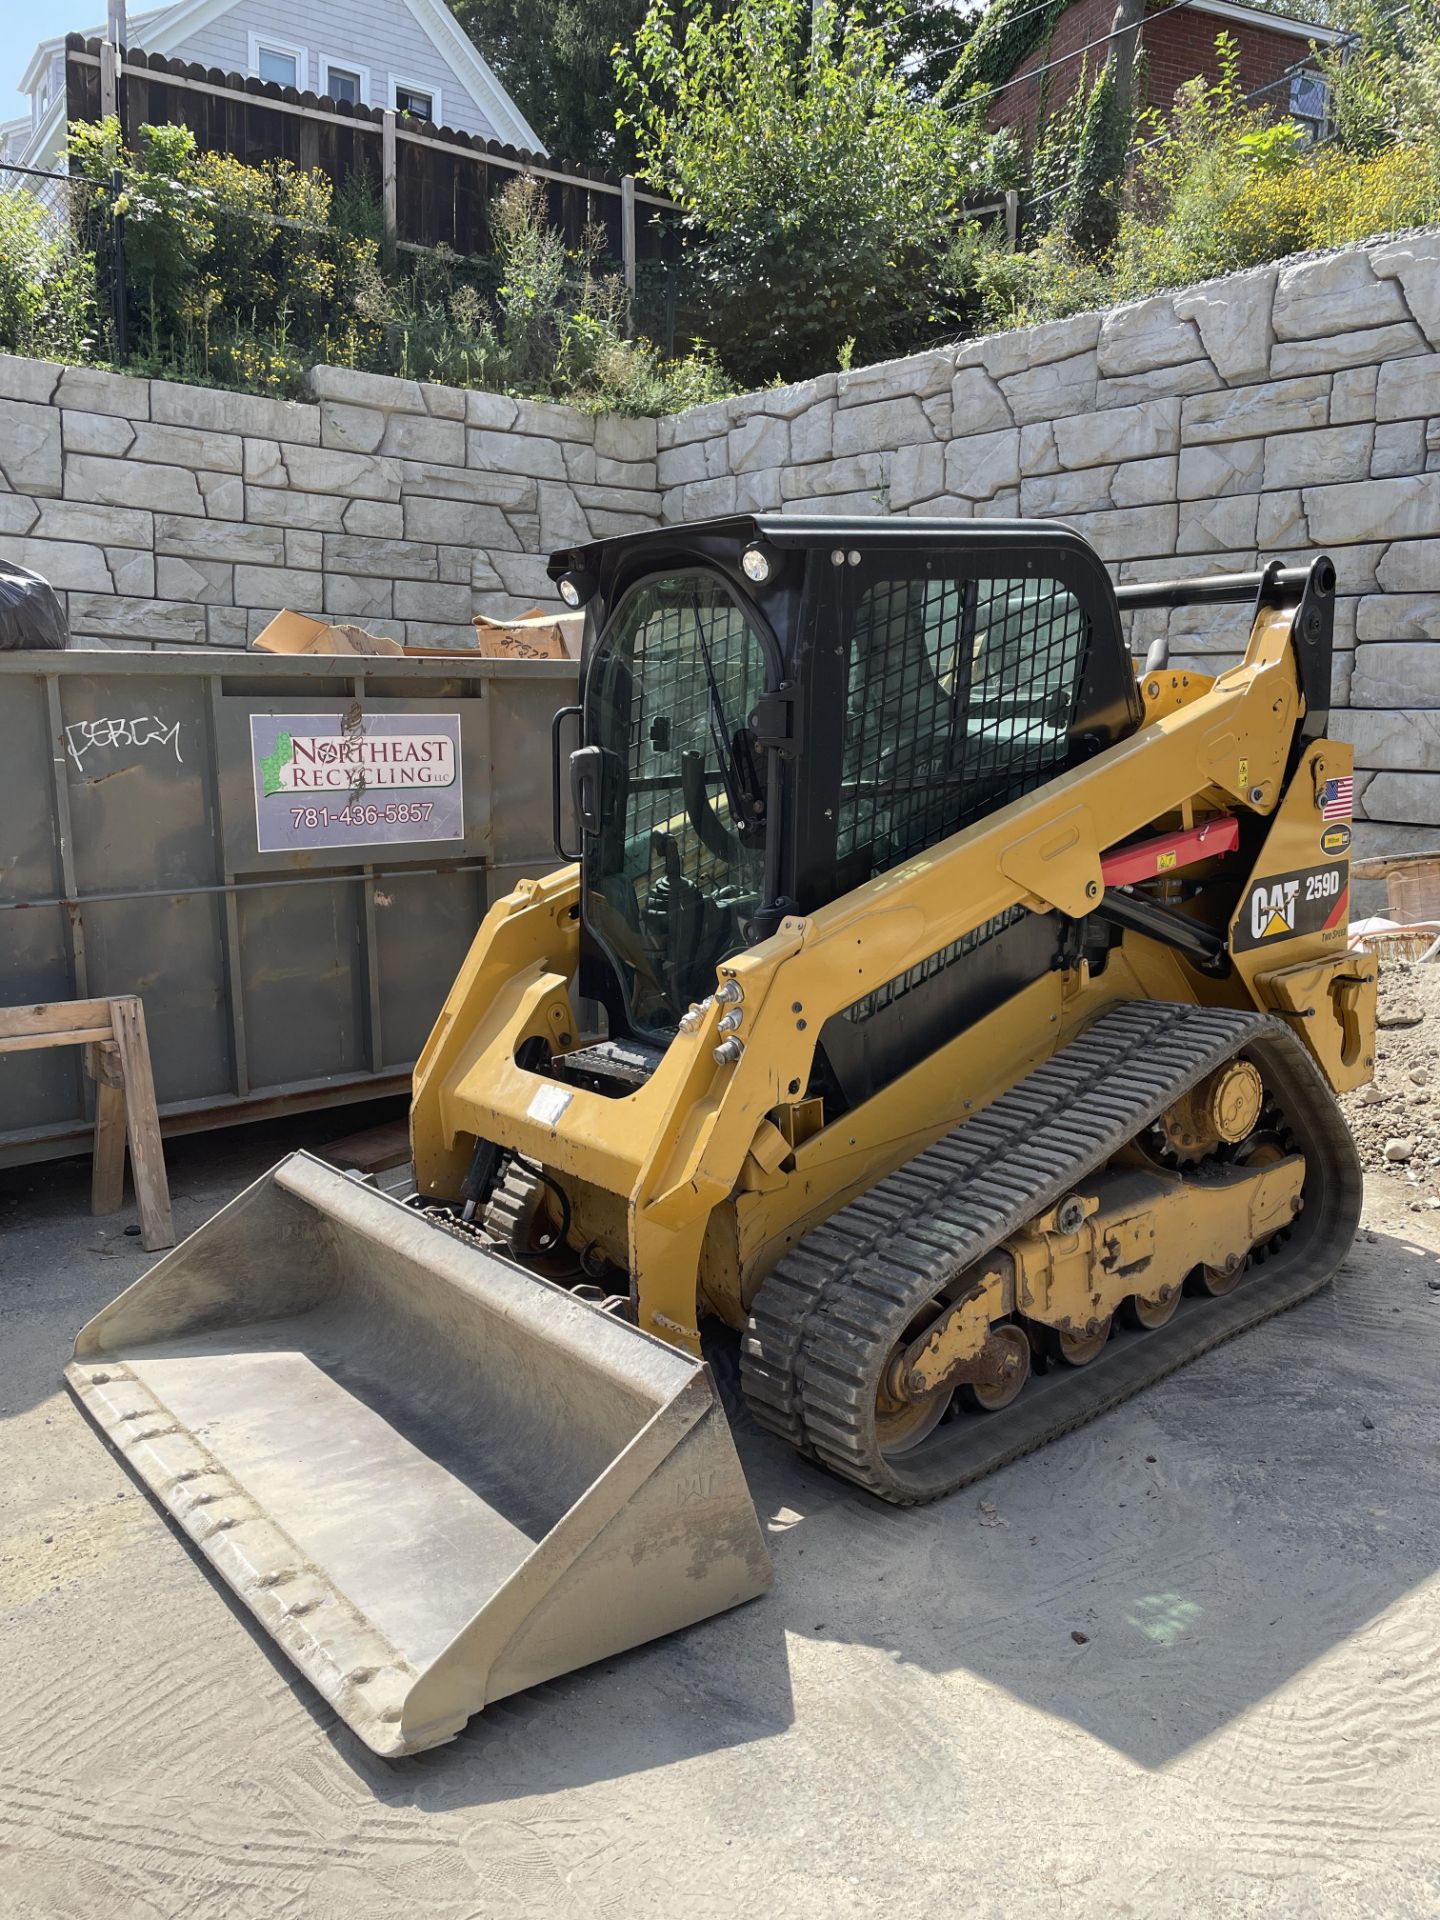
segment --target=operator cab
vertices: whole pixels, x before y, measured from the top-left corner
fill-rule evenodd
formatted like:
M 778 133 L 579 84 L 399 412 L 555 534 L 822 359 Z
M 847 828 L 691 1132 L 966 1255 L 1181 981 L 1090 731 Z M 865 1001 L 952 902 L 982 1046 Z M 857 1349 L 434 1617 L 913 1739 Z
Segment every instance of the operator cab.
M 611 1036 L 645 1052 L 664 1049 L 689 1005 L 714 991 L 717 965 L 772 932 L 787 913 L 808 913 L 916 856 L 1130 733 L 1140 722 L 1139 697 L 1109 577 L 1089 545 L 1060 524 L 757 515 L 653 529 L 555 553 L 548 567 L 565 600 L 586 610 L 579 707 L 557 718 L 556 803 L 565 758 L 582 844 L 557 851 L 582 863 L 580 991 L 605 1006 Z M 1054 930 L 1008 940 L 1026 974 L 1052 963 Z M 863 1094 L 875 1075 L 851 1059 L 849 1099 Z M 856 1054 L 852 1035 L 824 1052 Z

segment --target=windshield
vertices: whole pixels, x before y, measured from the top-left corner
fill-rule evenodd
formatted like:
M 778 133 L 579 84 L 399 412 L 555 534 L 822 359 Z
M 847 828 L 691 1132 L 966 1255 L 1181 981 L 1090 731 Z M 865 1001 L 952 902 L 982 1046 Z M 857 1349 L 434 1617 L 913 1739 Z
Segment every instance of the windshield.
M 768 684 L 762 640 L 724 584 L 709 575 L 684 574 L 647 581 L 622 604 L 586 675 L 584 738 L 603 752 L 601 830 L 585 839 L 586 924 L 614 962 L 631 1025 L 640 1033 L 668 1035 L 689 1003 L 714 991 L 716 964 L 745 944 L 744 927 L 760 907 L 765 871 L 766 801 L 763 760 L 748 733 L 748 714 Z

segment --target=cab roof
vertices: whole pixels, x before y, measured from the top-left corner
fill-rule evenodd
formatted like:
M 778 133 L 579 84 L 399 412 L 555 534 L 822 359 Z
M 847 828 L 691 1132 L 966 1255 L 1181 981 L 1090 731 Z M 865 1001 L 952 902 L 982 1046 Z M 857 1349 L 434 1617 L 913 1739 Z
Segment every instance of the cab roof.
M 937 551 L 1006 545 L 1021 549 L 1065 549 L 1097 560 L 1093 547 L 1073 529 L 1059 521 L 944 518 L 889 515 L 764 514 L 723 516 L 703 521 L 657 526 L 559 549 L 551 554 L 547 569 L 550 579 L 579 569 L 600 576 L 618 563 L 626 568 L 637 557 L 701 554 L 714 559 L 727 552 L 737 553 L 758 540 L 782 550 L 823 550 L 841 545 L 878 549 Z

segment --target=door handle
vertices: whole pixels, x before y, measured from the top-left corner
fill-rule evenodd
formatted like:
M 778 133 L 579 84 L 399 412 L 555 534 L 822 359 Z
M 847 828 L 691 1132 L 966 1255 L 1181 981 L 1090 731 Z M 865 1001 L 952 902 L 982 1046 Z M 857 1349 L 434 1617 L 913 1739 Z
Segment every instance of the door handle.
M 604 815 L 604 751 L 599 745 L 578 748 L 570 757 L 572 792 L 577 817 L 584 835 L 594 837 L 600 833 Z
M 567 706 L 558 710 L 552 718 L 552 838 L 556 853 L 562 861 L 571 862 L 581 858 L 580 850 L 568 850 L 563 843 L 561 766 L 562 762 L 561 731 L 564 722 L 569 718 L 580 718 L 583 710 L 578 706 Z

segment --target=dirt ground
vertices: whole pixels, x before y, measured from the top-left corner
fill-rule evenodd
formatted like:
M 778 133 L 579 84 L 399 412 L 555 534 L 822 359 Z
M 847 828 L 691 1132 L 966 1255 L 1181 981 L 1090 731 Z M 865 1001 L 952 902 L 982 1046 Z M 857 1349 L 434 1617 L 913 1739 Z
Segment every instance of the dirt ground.
M 390 1916 L 819 1916 L 939 1911 L 990 1920 L 1085 1920 L 1089 1916 L 1434 1916 L 1440 1909 L 1440 1451 L 1440 1214 L 1416 1213 L 1405 1169 L 1372 1178 L 1365 1229 L 1332 1287 L 1086 1428 L 940 1507 L 901 1514 L 827 1478 L 742 1426 L 741 1453 L 778 1565 L 775 1589 L 751 1607 L 495 1707 L 450 1746 L 397 1764 L 370 1757 L 227 1596 L 97 1438 L 58 1384 L 72 1331 L 146 1265 L 136 1241 L 86 1215 L 88 1169 L 74 1164 L 0 1175 L 0 1612 L 7 1698 L 0 1722 L 0 1915 L 91 1920 L 390 1920 Z M 188 1231 L 288 1147 L 326 1136 L 316 1120 L 172 1145 L 177 1224 Z
M 1378 986 L 1376 1067 L 1373 1082 L 1342 1101 L 1367 1170 L 1394 1173 L 1412 1187 L 1411 1206 L 1416 1212 L 1440 1210 L 1440 999 L 1440 964 L 1390 963 L 1382 965 Z

